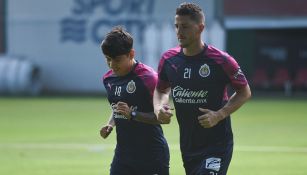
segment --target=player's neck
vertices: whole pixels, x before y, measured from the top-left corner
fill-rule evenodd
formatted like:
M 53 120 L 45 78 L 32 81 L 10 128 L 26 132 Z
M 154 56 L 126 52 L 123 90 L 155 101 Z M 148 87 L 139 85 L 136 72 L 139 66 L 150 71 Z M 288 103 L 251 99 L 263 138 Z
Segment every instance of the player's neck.
M 134 58 L 131 60 L 131 64 L 130 69 L 128 73 L 132 71 L 133 71 L 134 68 L 136 63 L 136 60 Z
M 204 43 L 201 41 L 197 42 L 195 44 L 191 44 L 191 45 L 185 48 L 183 48 L 183 51 L 184 55 L 189 56 L 193 56 L 199 54 L 204 48 Z
M 135 67 L 136 63 L 137 63 L 135 59 L 133 58 L 134 59 L 130 61 L 132 62 L 127 63 L 129 64 L 129 67 L 125 69 L 126 71 L 120 75 L 118 75 L 122 77 L 128 75 L 132 70 L 133 72 L 133 70 Z

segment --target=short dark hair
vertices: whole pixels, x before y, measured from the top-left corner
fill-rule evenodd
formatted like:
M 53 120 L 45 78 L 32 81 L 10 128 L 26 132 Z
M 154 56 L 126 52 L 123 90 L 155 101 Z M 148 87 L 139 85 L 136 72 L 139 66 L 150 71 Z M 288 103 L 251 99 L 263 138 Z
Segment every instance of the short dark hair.
M 193 3 L 189 3 L 185 2 L 181 4 L 180 4 L 178 8 L 176 10 L 176 15 L 183 16 L 188 15 L 186 16 L 190 16 L 191 19 L 199 23 L 202 22 L 204 22 L 205 18 L 204 12 L 203 11 L 200 7 L 199 5 Z
M 102 41 L 101 46 L 101 47 L 103 54 L 108 56 L 112 58 L 114 58 L 120 55 L 128 54 L 132 48 L 133 46 L 133 40 L 132 36 L 128 32 L 124 30 L 124 28 L 120 26 L 115 26 L 110 32 L 106 34 L 105 39 Z

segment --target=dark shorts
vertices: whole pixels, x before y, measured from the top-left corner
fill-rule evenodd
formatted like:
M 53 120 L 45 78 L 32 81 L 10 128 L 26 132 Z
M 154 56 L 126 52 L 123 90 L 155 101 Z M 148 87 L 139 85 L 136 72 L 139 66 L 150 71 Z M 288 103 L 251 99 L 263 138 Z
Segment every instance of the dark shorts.
M 169 154 L 165 154 L 167 155 L 162 155 L 164 160 L 152 162 L 146 161 L 141 161 L 139 162 L 134 160 L 126 161 L 122 159 L 119 159 L 120 156 L 114 156 L 111 166 L 110 171 L 110 175 L 169 175 Z
M 184 159 L 184 165 L 186 173 L 186 175 L 226 175 L 227 173 L 228 168 L 231 161 L 233 150 L 233 144 L 227 144 L 229 145 L 220 146 L 208 147 L 210 148 L 206 149 L 203 155 L 195 157 L 191 157 L 188 159 Z

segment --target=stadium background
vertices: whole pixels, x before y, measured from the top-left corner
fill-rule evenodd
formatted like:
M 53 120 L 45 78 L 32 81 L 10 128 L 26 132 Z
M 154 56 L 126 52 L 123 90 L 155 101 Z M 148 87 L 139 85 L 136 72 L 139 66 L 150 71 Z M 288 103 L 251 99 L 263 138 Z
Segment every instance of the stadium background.
M 0 0 L 0 95 L 0 174 L 48 174 L 52 175 L 85 174 L 108 174 L 108 169 L 112 158 L 115 141 L 115 133 L 107 140 L 101 140 L 98 135 L 99 126 L 106 122 L 110 112 L 100 78 L 107 68 L 99 46 L 104 34 L 115 25 L 123 25 L 134 35 L 137 59 L 155 68 L 162 52 L 177 44 L 173 27 L 174 9 L 183 1 L 177 0 L 168 1 L 158 0 L 27 0 Z M 307 13 L 305 9 L 307 2 L 303 0 L 224 0 L 201 0 L 195 1 L 205 10 L 207 27 L 203 37 L 206 42 L 228 52 L 236 58 L 249 79 L 253 92 L 253 99 L 232 116 L 236 143 L 234 155 L 229 174 L 258 174 L 299 175 L 307 174 L 306 166 L 307 158 L 307 140 L 305 134 L 307 130 L 306 108 L 307 72 Z M 178 126 L 174 119 L 171 125 L 163 127 L 171 148 L 171 174 L 183 174 L 178 146 Z

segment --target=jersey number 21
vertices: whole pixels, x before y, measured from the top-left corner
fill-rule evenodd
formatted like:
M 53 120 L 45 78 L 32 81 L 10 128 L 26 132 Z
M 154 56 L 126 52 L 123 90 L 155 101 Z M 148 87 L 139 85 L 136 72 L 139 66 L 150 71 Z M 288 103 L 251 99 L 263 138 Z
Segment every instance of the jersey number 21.
M 184 71 L 184 78 L 186 79 L 190 79 L 191 75 L 191 68 L 185 68 Z

